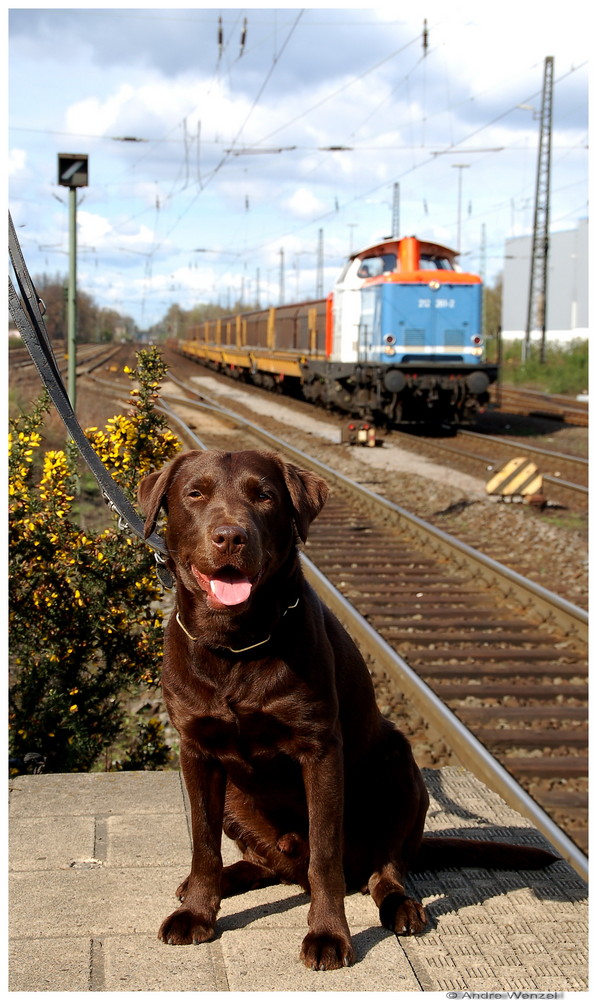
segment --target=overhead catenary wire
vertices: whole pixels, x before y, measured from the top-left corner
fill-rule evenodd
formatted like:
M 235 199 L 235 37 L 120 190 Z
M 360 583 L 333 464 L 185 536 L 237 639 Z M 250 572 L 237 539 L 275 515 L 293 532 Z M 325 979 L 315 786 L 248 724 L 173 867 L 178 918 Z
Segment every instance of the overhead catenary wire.
M 165 229 L 173 219 L 167 217 L 174 206 L 178 208 L 177 217 L 174 221 L 174 228 L 169 227 L 169 235 L 173 232 L 180 221 L 191 211 L 196 200 L 189 206 L 189 203 L 201 189 L 204 178 L 201 170 L 192 170 L 189 179 L 189 150 L 197 142 L 197 159 L 199 159 L 199 151 L 209 147 L 211 153 L 211 139 L 206 136 L 206 127 L 204 121 L 201 129 L 198 124 L 195 131 L 188 123 L 193 119 L 185 116 L 182 120 L 183 124 L 179 122 L 177 127 L 181 128 L 182 134 L 180 139 L 154 140 L 158 141 L 181 142 L 181 153 L 179 163 L 178 187 L 173 183 L 169 191 L 164 191 L 160 186 L 159 195 L 162 207 L 159 224 L 163 233 L 156 232 L 157 239 L 156 244 L 158 250 L 164 245 Z M 339 214 L 346 211 L 361 199 L 367 198 L 371 193 L 390 186 L 396 178 L 390 176 L 373 190 L 371 186 L 364 191 L 365 185 L 361 185 L 359 189 L 355 190 L 352 198 L 346 198 L 339 194 L 338 203 Z M 391 151 L 404 148 L 404 145 L 396 143 L 379 143 L 371 142 L 360 142 L 354 152 L 369 150 L 383 155 L 384 151 Z M 144 159 L 150 143 L 145 141 L 143 136 L 130 137 L 131 143 L 130 148 L 131 158 L 138 164 L 140 159 Z M 452 142 L 445 150 L 427 150 L 430 158 L 417 156 L 413 156 L 412 170 L 419 171 L 432 161 L 433 152 L 453 152 L 457 143 Z M 231 64 L 238 49 L 229 48 L 232 38 L 227 27 L 224 42 Z M 318 225 L 325 216 L 315 211 L 306 225 Z M 209 169 L 208 156 L 201 160 L 201 167 L 205 169 L 205 177 L 208 177 Z M 238 27 L 233 41 L 235 48 L 239 43 L 240 24 L 237 19 Z M 241 136 L 236 138 L 236 150 L 247 134 L 246 126 Z M 136 145 L 133 150 L 132 138 L 143 140 L 143 149 Z M 327 158 L 329 163 L 329 155 L 337 155 L 335 152 L 321 152 L 321 159 Z M 219 167 L 220 175 L 231 165 L 227 160 L 223 165 Z M 144 209 L 128 218 L 140 218 L 148 209 Z M 278 241 L 285 237 L 278 234 L 272 235 L 272 241 Z M 301 224 L 292 232 L 300 232 L 305 230 L 305 225 Z M 118 140 L 125 141 L 127 136 L 113 136 L 113 141 Z M 252 200 L 251 204 L 257 216 L 257 202 Z M 435 110 L 434 114 L 444 113 L 448 108 Z M 468 95 L 467 100 L 475 100 L 477 95 Z M 219 69 L 220 73 L 226 71 L 223 63 Z M 297 150 L 309 147 L 297 145 Z M 434 51 L 429 48 L 429 59 Z M 397 177 L 406 176 L 401 172 Z M 212 26 L 216 18 L 212 18 Z M 448 102 L 451 108 L 453 102 Z M 419 147 L 415 146 L 415 153 Z M 283 27 L 287 29 L 288 23 Z M 191 187 L 196 184 L 196 188 Z
M 389 187 L 393 182 L 398 182 L 416 170 L 421 169 L 434 161 L 439 153 L 434 152 L 429 157 L 398 174 L 388 178 L 373 186 L 361 191 L 356 195 L 339 204 L 339 209 L 344 209 L 362 199 L 366 198 L 384 188 Z M 462 153 L 461 146 L 481 132 L 502 120 L 518 108 L 521 103 L 529 103 L 542 92 L 539 90 L 523 100 L 523 102 L 517 102 L 495 116 L 489 121 L 475 129 L 440 152 L 444 155 L 451 153 Z M 334 208 L 318 215 L 302 225 L 292 230 L 292 234 L 301 231 L 309 226 L 318 224 L 333 215 L 338 209 Z M 558 83 L 585 65 L 573 67 L 559 78 Z M 281 236 L 273 236 L 271 240 L 272 243 L 285 237 L 288 233 Z M 266 244 L 261 244 L 257 247 L 253 247 L 251 252 L 255 253 L 270 241 Z
M 519 104 L 532 101 L 537 95 L 533 94 L 505 110 L 488 122 L 474 130 L 465 137 L 459 140 L 442 152 L 460 152 L 459 148 L 462 144 L 492 125 L 504 118 L 519 106 Z M 344 210 L 349 206 L 389 185 L 392 181 L 385 181 L 372 188 L 360 192 L 338 207 Z M 321 223 L 339 209 L 335 209 L 325 212 L 312 219 L 307 223 L 292 230 L 293 235 L 310 226 Z M 425 161 L 416 163 L 393 179 L 394 182 L 432 162 L 438 154 L 435 150 Z M 234 142 L 240 137 L 245 126 L 275 67 L 274 63 L 245 121 L 237 133 Z M 247 250 L 249 254 L 253 255 L 268 246 L 285 239 L 288 234 L 281 236 L 274 236 L 265 243 Z M 233 154 L 234 143 L 230 147 L 229 151 L 221 160 L 207 180 L 211 180 Z M 167 234 L 170 235 L 184 216 L 189 212 L 196 202 L 198 194 L 178 218 Z M 578 67 L 573 67 L 569 72 L 563 75 L 562 79 L 574 72 Z M 276 133 L 272 132 L 260 140 L 261 143 Z M 296 21 L 291 30 L 291 34 L 297 23 Z M 372 68 L 364 73 L 370 72 Z

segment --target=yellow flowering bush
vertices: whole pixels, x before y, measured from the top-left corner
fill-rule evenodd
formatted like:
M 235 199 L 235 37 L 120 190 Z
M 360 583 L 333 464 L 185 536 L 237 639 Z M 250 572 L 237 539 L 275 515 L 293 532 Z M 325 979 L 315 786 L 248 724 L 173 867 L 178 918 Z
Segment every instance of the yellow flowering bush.
M 169 460 L 180 447 L 180 442 L 168 428 L 164 418 L 155 412 L 154 401 L 159 397 L 159 389 L 167 369 L 156 347 L 139 353 L 140 364 L 137 371 L 125 366 L 124 371 L 137 384 L 131 391 L 135 409 L 133 415 L 118 414 L 109 419 L 105 429 L 90 428 L 86 431 L 87 437 L 102 461 L 110 471 L 112 476 L 134 501 L 138 483 L 143 477 Z
M 45 771 L 87 771 L 123 732 L 126 696 L 141 684 L 156 684 L 161 656 L 162 615 L 157 603 L 160 596 L 151 550 L 114 527 L 97 533 L 82 530 L 73 515 L 76 486 L 74 449 L 41 453 L 43 420 L 50 402 L 44 395 L 30 414 L 11 422 L 9 441 L 9 496 L 10 684 L 9 707 L 11 772 L 26 772 L 25 756 L 32 753 L 45 758 Z M 133 500 L 139 479 L 171 458 L 181 446 L 153 405 L 166 368 L 156 348 L 138 354 L 138 368 L 127 372 L 135 383 L 132 393 L 135 403 L 132 413 L 111 418 L 103 432 L 94 427 L 86 434 L 108 468 Z M 141 725 L 123 766 L 157 766 L 165 761 L 165 745 L 159 741 L 156 726 Z

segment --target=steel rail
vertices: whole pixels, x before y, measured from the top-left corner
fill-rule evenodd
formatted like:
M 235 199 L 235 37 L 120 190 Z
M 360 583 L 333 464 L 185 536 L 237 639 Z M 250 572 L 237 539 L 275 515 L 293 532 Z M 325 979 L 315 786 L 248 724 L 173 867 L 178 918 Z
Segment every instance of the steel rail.
M 525 388 L 519 388 L 512 386 L 507 386 L 501 385 L 502 393 L 507 393 L 513 396 L 518 396 L 536 400 L 547 403 L 554 401 L 559 405 L 575 409 L 581 412 L 587 412 L 588 408 L 588 401 L 584 403 L 576 397 L 560 393 L 550 393 L 535 389 Z
M 588 638 L 588 615 L 586 611 L 500 563 L 403 508 L 393 501 L 379 495 L 284 441 L 231 410 L 218 404 L 204 402 L 163 394 L 162 398 L 174 403 L 213 411 L 241 423 L 264 441 L 284 451 L 345 489 L 362 497 L 368 504 L 380 506 L 397 518 L 413 537 L 419 538 L 423 536 L 432 547 L 445 553 L 451 558 L 499 588 L 505 595 L 534 610 L 540 610 L 546 619 L 551 619 L 567 632 L 575 632 L 585 643 Z M 185 386 L 178 379 L 172 379 L 179 384 Z M 198 395 L 203 395 L 192 389 L 188 389 Z
M 172 408 L 162 401 L 155 408 L 168 417 L 168 419 L 173 421 L 180 427 L 182 432 L 196 449 L 203 450 L 208 450 L 208 446 L 197 436 L 184 420 L 173 411 Z
M 558 459 L 563 461 L 567 461 L 581 465 L 588 466 L 588 459 L 581 456 L 567 455 L 567 454 L 516 441 L 512 442 L 506 439 L 493 435 L 489 435 L 479 431 L 473 431 L 459 428 L 457 436 L 476 438 L 477 440 L 488 441 L 503 446 L 523 451 L 527 451 L 548 458 Z
M 461 762 L 501 796 L 509 804 L 530 820 L 583 878 L 588 882 L 588 860 L 581 851 L 528 794 L 407 663 L 374 629 L 306 556 L 301 552 L 301 558 L 306 577 L 319 595 L 349 630 L 353 638 L 371 653 L 379 664 L 400 683 L 401 690 L 412 700 L 426 720 L 440 732 Z

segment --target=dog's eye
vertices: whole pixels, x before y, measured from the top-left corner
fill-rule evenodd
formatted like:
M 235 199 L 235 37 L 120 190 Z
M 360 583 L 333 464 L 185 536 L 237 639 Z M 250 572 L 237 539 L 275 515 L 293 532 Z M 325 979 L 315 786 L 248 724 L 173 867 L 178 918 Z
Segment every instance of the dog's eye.
M 273 499 L 272 494 L 266 491 L 262 490 L 257 493 L 257 499 L 261 501 L 270 501 Z
M 204 499 L 204 494 L 198 489 L 194 489 L 187 492 L 187 497 L 194 499 Z

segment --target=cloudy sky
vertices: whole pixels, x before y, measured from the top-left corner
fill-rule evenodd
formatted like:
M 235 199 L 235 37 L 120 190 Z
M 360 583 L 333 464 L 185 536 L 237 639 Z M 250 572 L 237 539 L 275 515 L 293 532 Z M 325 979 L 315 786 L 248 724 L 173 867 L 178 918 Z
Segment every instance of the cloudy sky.
M 569 230 L 588 214 L 588 29 L 585 2 L 570 0 L 564 5 L 504 0 L 498 4 L 436 0 L 416 4 L 399 2 L 383 7 L 239 8 L 235 7 L 11 8 L 9 16 L 9 202 L 31 273 L 66 276 L 68 265 L 68 190 L 57 183 L 57 153 L 88 154 L 90 185 L 81 191 L 78 212 L 78 284 L 101 305 L 116 308 L 144 328 L 160 320 L 174 301 L 187 310 L 199 302 L 259 301 L 263 305 L 279 302 L 282 261 L 285 302 L 315 297 L 320 233 L 324 258 L 324 293 L 330 290 L 346 254 L 390 234 L 396 206 L 401 235 L 414 234 L 456 247 L 459 233 L 463 265 L 493 281 L 503 266 L 504 240 L 532 229 L 544 58 L 554 56 L 551 229 Z

